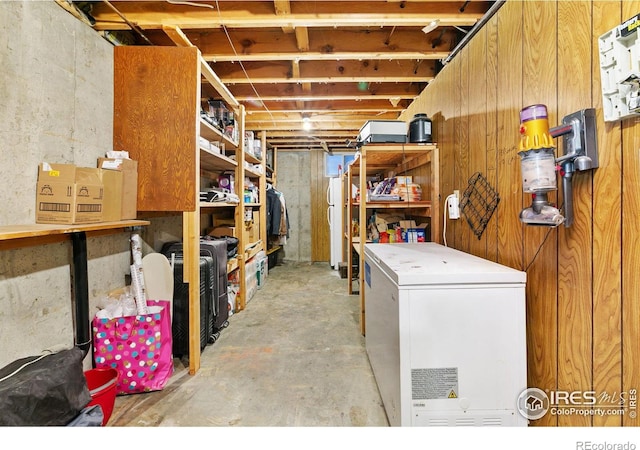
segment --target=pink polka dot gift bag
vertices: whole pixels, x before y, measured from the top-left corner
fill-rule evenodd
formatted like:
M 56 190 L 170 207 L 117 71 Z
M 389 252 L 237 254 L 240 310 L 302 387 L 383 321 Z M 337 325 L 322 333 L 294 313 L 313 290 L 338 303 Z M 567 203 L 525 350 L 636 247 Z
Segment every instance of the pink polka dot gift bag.
M 95 368 L 115 368 L 118 372 L 116 390 L 118 395 L 131 394 L 162 390 L 170 378 L 173 372 L 171 317 L 170 314 L 171 302 L 162 300 L 147 300 L 147 304 L 151 312 L 149 314 L 118 317 L 111 319 L 96 317 L 92 320 Z

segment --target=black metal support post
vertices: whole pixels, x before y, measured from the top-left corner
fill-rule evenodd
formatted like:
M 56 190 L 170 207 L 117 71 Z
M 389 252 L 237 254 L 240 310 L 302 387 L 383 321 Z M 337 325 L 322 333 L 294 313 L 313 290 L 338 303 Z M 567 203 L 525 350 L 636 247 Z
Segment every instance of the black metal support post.
M 88 275 L 87 258 L 87 249 L 86 236 L 85 232 L 75 232 L 71 234 L 72 241 L 73 261 L 73 297 L 75 308 L 75 326 L 76 330 L 75 345 L 81 349 L 86 355 L 90 349 L 91 339 L 89 321 Z

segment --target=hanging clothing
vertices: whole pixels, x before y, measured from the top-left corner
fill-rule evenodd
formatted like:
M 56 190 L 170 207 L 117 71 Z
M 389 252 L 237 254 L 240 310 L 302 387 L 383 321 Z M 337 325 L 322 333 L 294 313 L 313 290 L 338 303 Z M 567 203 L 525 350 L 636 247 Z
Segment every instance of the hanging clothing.
M 289 236 L 289 222 L 288 213 L 286 207 L 286 202 L 283 194 L 274 188 L 271 188 L 266 190 L 267 202 L 267 235 L 268 237 L 286 241 Z

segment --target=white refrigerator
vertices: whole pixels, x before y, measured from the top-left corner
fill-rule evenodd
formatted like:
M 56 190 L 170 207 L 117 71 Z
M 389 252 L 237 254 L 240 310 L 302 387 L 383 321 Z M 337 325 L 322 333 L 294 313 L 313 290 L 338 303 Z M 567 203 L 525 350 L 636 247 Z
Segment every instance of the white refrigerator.
M 365 339 L 367 352 L 390 424 L 394 426 L 526 426 L 528 422 L 517 410 L 518 397 L 527 387 L 525 296 L 526 273 L 434 243 L 398 244 L 365 244 Z
M 343 239 L 342 222 L 343 211 L 342 204 L 342 181 L 340 177 L 329 178 L 329 185 L 327 191 L 327 218 L 330 230 L 330 264 L 334 270 L 339 270 L 339 264 L 342 260 Z

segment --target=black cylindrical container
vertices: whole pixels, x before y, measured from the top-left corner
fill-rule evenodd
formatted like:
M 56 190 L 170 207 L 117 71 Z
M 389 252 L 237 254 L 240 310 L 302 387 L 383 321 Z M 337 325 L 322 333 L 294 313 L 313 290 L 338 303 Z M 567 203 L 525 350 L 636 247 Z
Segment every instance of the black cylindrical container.
M 430 119 L 428 119 L 427 114 L 419 113 L 421 114 L 415 114 L 409 126 L 409 143 L 432 143 L 432 123 Z

